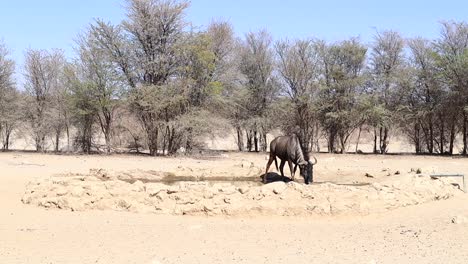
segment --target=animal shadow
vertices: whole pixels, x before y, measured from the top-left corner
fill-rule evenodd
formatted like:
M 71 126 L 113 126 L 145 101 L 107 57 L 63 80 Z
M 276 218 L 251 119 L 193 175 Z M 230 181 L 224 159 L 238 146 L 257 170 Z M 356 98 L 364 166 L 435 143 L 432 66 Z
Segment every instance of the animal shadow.
M 287 183 L 291 181 L 292 180 L 288 177 L 279 175 L 278 173 L 273 172 L 269 172 L 269 173 L 265 175 L 266 174 L 261 175 L 261 180 L 263 181 L 266 175 L 266 183 L 279 182 L 283 182 Z

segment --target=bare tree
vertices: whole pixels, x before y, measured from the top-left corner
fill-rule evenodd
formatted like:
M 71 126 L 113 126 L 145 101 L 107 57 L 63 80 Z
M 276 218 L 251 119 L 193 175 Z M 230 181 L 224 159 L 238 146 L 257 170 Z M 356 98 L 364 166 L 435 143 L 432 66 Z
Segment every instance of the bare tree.
M 449 145 L 449 153 L 452 154 L 456 132 L 456 121 L 458 116 L 462 116 L 461 126 L 463 141 L 463 153 L 465 156 L 468 152 L 468 113 L 466 107 L 468 104 L 468 51 L 468 24 L 465 22 L 442 22 L 441 36 L 435 43 L 437 66 L 442 77 L 441 80 L 449 93 L 450 104 L 454 110 L 450 116 L 452 121 L 449 127 L 450 132 Z
M 147 105 L 156 102 L 146 101 L 144 95 L 151 89 L 155 92 L 167 86 L 169 79 L 176 74 L 179 66 L 179 49 L 182 38 L 183 30 L 186 25 L 184 18 L 184 12 L 188 5 L 185 1 L 179 2 L 168 0 L 129 0 L 126 7 L 127 11 L 127 19 L 118 27 L 98 20 L 92 27 L 92 31 L 100 48 L 106 51 L 109 56 L 125 77 L 129 86 L 133 88 L 134 100 L 133 108 L 145 128 L 150 154 L 155 156 L 158 152 L 158 139 L 161 127 L 159 114 L 149 110 L 154 108 Z M 165 131 L 173 131 L 170 127 Z
M 291 42 L 286 40 L 277 42 L 276 46 L 278 70 L 285 87 L 284 91 L 291 101 L 293 111 L 292 120 L 288 120 L 289 126 L 286 130 L 298 132 L 298 133 L 304 153 L 310 152 L 312 146 L 311 144 L 315 126 L 314 123 L 316 119 L 313 101 L 316 96 L 318 88 L 318 77 L 320 73 L 319 56 L 319 52 L 315 43 L 311 40 L 298 40 Z
M 268 32 L 264 31 L 260 31 L 255 33 L 251 32 L 246 35 L 241 54 L 240 70 L 245 75 L 246 79 L 247 99 L 248 103 L 246 107 L 248 111 L 247 144 L 248 151 L 251 151 L 253 146 L 255 151 L 259 151 L 259 142 L 260 140 L 262 150 L 265 151 L 267 146 L 266 137 L 267 132 L 271 129 L 268 123 L 267 112 L 268 108 L 272 102 L 277 92 L 278 84 L 273 74 L 274 66 L 274 53 L 272 47 L 272 38 Z
M 441 118 L 447 110 L 441 106 L 443 98 L 443 92 L 440 83 L 437 79 L 437 75 L 435 59 L 433 55 L 435 51 L 429 41 L 421 38 L 416 38 L 408 40 L 408 46 L 410 49 L 410 57 L 404 74 L 401 75 L 400 82 L 400 94 L 404 96 L 400 106 L 401 126 L 411 140 L 414 144 L 416 153 L 422 153 L 426 151 L 431 154 L 437 151 L 443 152 L 445 139 L 443 131 L 446 124 L 445 118 Z
M 31 127 L 33 139 L 34 139 L 37 151 L 46 151 L 46 138 L 51 135 L 53 128 L 53 123 L 54 119 L 52 113 L 53 105 L 53 101 L 52 97 L 53 91 L 57 90 L 60 83 L 59 79 L 63 64 L 63 53 L 59 50 L 54 50 L 51 52 L 44 50 L 29 50 L 26 52 L 25 67 L 25 75 L 27 98 L 27 102 L 25 110 L 27 119 Z
M 92 109 L 96 110 L 97 120 L 105 139 L 107 153 L 111 152 L 111 145 L 113 124 L 116 112 L 121 102 L 122 95 L 124 91 L 120 76 L 115 69 L 111 60 L 105 50 L 100 47 L 97 40 L 90 30 L 82 35 L 78 41 L 80 58 L 79 63 L 79 71 L 81 72 L 83 80 L 88 84 L 92 98 L 91 104 Z
M 21 117 L 19 111 L 19 94 L 15 87 L 14 76 L 15 65 L 13 60 L 8 58 L 9 52 L 4 44 L 0 41 L 0 138 L 2 146 L 1 145 L 2 150 L 8 150 L 11 142 L 11 135 Z
M 215 58 L 212 82 L 222 87 L 222 91 L 220 95 L 222 106 L 217 108 L 216 111 L 221 112 L 225 117 L 229 119 L 236 131 L 237 146 L 239 151 L 244 151 L 245 147 L 244 142 L 244 121 L 248 119 L 247 108 L 246 110 L 247 95 L 243 85 L 246 81 L 240 70 L 241 56 L 242 44 L 234 36 L 234 31 L 230 23 L 223 21 L 213 21 L 209 26 L 207 32 L 211 39 L 211 49 Z
M 373 78 L 373 85 L 374 93 L 377 95 L 378 103 L 382 105 L 386 112 L 382 118 L 383 119 L 380 126 L 375 128 L 374 131 L 375 135 L 379 137 L 379 147 L 380 153 L 385 154 L 388 150 L 388 148 L 391 125 L 390 119 L 392 115 L 391 112 L 395 111 L 397 102 L 396 101 L 397 97 L 395 91 L 396 91 L 398 75 L 401 71 L 404 60 L 403 53 L 404 41 L 398 32 L 392 31 L 384 31 L 382 32 L 377 32 L 375 36 L 371 51 L 370 58 L 371 65 L 370 65 Z M 377 152 L 377 146 L 374 146 L 374 152 Z
M 363 122 L 360 111 L 359 105 L 359 101 L 362 89 L 365 79 L 364 71 L 367 48 L 356 39 L 352 39 L 329 45 L 322 43 L 320 45 L 320 52 L 323 65 L 324 88 L 320 91 L 319 108 L 319 116 L 327 134 L 328 142 L 328 150 L 331 154 L 336 151 L 336 145 L 335 141 L 339 140 L 341 153 L 345 153 L 347 143 L 351 135 Z

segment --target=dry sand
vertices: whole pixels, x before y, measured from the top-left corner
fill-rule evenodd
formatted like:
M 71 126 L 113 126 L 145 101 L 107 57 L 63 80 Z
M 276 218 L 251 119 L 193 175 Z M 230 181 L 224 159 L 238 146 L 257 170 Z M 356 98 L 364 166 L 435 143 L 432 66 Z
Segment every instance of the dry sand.
M 111 182 L 124 186 L 122 195 L 126 195 L 135 185 L 146 186 L 151 183 L 130 184 L 116 179 L 121 178 L 131 182 L 136 178 L 191 177 L 206 179 L 223 176 L 232 178 L 247 177 L 252 180 L 258 179 L 266 162 L 264 154 L 250 154 L 228 153 L 222 156 L 193 158 L 154 158 L 139 156 L 64 156 L 21 153 L 0 153 L 0 263 L 468 263 L 468 205 L 467 196 L 448 183 L 460 180 L 436 181 L 414 175 L 418 168 L 424 173 L 467 173 L 468 163 L 466 159 L 410 156 L 396 156 L 318 155 L 319 164 L 315 168 L 315 181 L 326 183 L 306 187 L 291 183 L 282 185 L 279 195 L 272 189 L 268 195 L 270 209 L 251 214 L 241 210 L 250 207 L 254 201 L 239 200 L 238 214 L 207 216 L 203 214 L 176 216 L 170 211 L 161 213 L 125 210 L 117 211 L 110 206 L 99 209 L 85 207 L 78 211 L 71 211 L 71 207 L 47 209 L 34 203 L 25 204 L 21 201 L 31 189 L 30 183 L 44 182 L 45 196 L 57 197 L 57 191 L 45 182 L 71 181 L 99 171 L 111 179 L 87 179 L 92 187 Z M 369 199 L 371 210 L 348 210 L 344 213 L 315 213 L 284 217 L 284 205 L 297 208 L 298 213 L 305 202 L 294 192 L 287 196 L 290 186 L 300 186 L 315 198 L 324 193 L 338 201 L 357 202 Z M 367 198 L 368 189 L 382 187 L 389 186 L 383 200 Z M 270 189 L 250 181 L 249 189 L 261 192 Z M 376 210 L 389 205 L 388 200 L 393 203 L 388 210 Z M 361 186 L 336 185 L 335 184 L 372 184 Z M 271 211 L 280 204 L 283 211 Z M 287 202 L 279 198 L 284 193 Z M 408 193 L 418 194 L 409 198 Z M 343 208 L 351 208 L 345 204 Z

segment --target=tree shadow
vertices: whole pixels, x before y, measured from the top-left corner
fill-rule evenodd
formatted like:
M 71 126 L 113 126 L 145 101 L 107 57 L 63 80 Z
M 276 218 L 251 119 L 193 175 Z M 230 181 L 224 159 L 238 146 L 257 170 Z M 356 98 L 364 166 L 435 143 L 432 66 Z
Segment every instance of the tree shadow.
M 277 173 L 273 172 L 269 172 L 268 174 L 264 174 L 260 176 L 262 180 L 263 181 L 266 175 L 266 183 L 280 182 L 284 182 L 287 183 L 292 181 L 291 178 L 284 176 L 282 176 Z

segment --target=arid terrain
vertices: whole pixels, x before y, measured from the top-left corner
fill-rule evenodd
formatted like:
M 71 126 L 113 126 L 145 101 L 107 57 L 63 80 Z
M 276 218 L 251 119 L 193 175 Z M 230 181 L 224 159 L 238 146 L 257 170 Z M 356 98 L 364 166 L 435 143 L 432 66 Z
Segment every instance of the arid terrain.
M 467 196 L 454 185 L 462 183 L 460 178 L 433 180 L 428 175 L 434 173 L 467 173 L 468 162 L 462 158 L 401 155 L 339 155 L 317 154 L 318 163 L 314 170 L 314 184 L 305 187 L 300 176 L 296 175 L 296 183 L 283 183 L 272 165 L 268 179 L 276 182 L 265 185 L 260 184 L 266 162 L 266 154 L 253 154 L 232 152 L 205 154 L 191 158 L 179 157 L 175 158 L 122 155 L 49 155 L 20 152 L 0 153 L 0 263 L 465 263 L 468 258 L 468 209 Z M 287 165 L 284 174 L 290 175 Z

